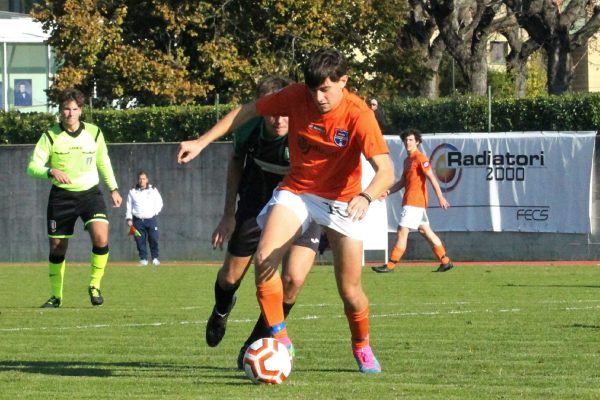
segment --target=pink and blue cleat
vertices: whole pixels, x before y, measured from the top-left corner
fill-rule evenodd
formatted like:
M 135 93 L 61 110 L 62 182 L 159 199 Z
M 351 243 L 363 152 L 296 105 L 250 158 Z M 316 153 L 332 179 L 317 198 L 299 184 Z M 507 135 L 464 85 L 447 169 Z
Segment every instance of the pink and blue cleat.
M 286 346 L 290 355 L 290 360 L 293 365 L 293 361 L 295 357 L 295 349 L 293 344 L 288 336 L 287 336 L 276 339 Z
M 366 374 L 375 374 L 381 372 L 381 367 L 378 361 L 374 355 L 370 346 L 359 348 L 353 348 L 353 354 L 358 364 L 360 372 Z

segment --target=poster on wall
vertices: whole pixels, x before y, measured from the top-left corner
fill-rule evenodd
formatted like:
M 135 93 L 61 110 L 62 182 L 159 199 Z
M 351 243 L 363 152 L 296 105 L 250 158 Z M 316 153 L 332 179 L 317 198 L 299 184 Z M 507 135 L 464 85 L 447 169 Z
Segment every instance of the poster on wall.
M 14 106 L 32 106 L 32 79 L 14 79 Z
M 592 172 L 596 132 L 508 132 L 504 133 L 465 133 L 424 135 L 420 150 L 429 157 L 435 175 L 446 198 L 452 206 L 447 210 L 440 208 L 433 189 L 429 186 L 429 215 L 434 231 L 461 231 L 589 233 L 591 228 L 591 214 Z M 388 230 L 395 232 L 402 208 L 402 193 L 398 192 L 388 198 Z M 395 165 L 397 178 L 401 177 L 405 150 L 400 138 L 386 138 Z

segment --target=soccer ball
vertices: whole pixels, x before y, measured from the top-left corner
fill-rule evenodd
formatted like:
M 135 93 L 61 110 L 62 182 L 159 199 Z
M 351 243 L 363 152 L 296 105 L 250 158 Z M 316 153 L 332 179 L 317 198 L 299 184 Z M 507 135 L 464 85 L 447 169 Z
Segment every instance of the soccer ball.
M 290 354 L 286 346 L 274 338 L 262 338 L 251 344 L 246 351 L 243 361 L 244 369 L 248 378 L 254 383 L 275 384 L 280 384 L 284 382 L 291 372 L 292 363 Z

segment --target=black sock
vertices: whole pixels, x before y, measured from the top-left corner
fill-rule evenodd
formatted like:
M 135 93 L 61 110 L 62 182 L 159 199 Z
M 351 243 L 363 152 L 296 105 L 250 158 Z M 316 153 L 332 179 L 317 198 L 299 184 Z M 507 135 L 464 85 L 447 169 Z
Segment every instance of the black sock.
M 285 303 L 284 301 L 283 305 L 284 317 L 287 318 L 287 317 L 291 311 L 295 303 Z
M 219 314 L 223 314 L 227 313 L 230 307 L 233 300 L 234 295 L 237 290 L 239 285 L 231 289 L 227 290 L 222 289 L 218 283 L 218 280 L 216 280 L 214 289 L 215 299 L 215 304 L 216 310 Z

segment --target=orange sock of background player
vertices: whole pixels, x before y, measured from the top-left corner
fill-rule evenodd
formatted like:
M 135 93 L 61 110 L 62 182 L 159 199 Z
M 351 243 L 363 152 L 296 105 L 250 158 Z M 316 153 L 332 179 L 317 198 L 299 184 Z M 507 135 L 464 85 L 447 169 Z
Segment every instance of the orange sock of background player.
M 359 312 L 354 312 L 347 310 L 345 310 L 351 333 L 351 337 L 352 343 L 353 348 L 361 348 L 365 347 L 369 345 L 369 309 L 368 305 L 365 309 Z
M 280 276 L 278 275 L 268 281 L 257 284 L 257 298 L 264 318 L 269 328 L 283 323 L 285 318 L 282 305 L 283 301 L 283 285 Z M 283 328 L 278 332 L 274 334 L 274 338 L 278 338 L 287 336 L 287 329 Z
M 443 245 L 438 245 L 440 246 L 435 246 L 434 245 L 433 250 L 438 259 L 442 264 L 446 264 L 450 261 L 449 257 L 446 256 L 446 251 Z
M 405 251 L 405 247 L 393 247 L 392 251 L 387 264 L 388 268 L 392 269 L 394 268 L 396 264 L 402 257 Z

